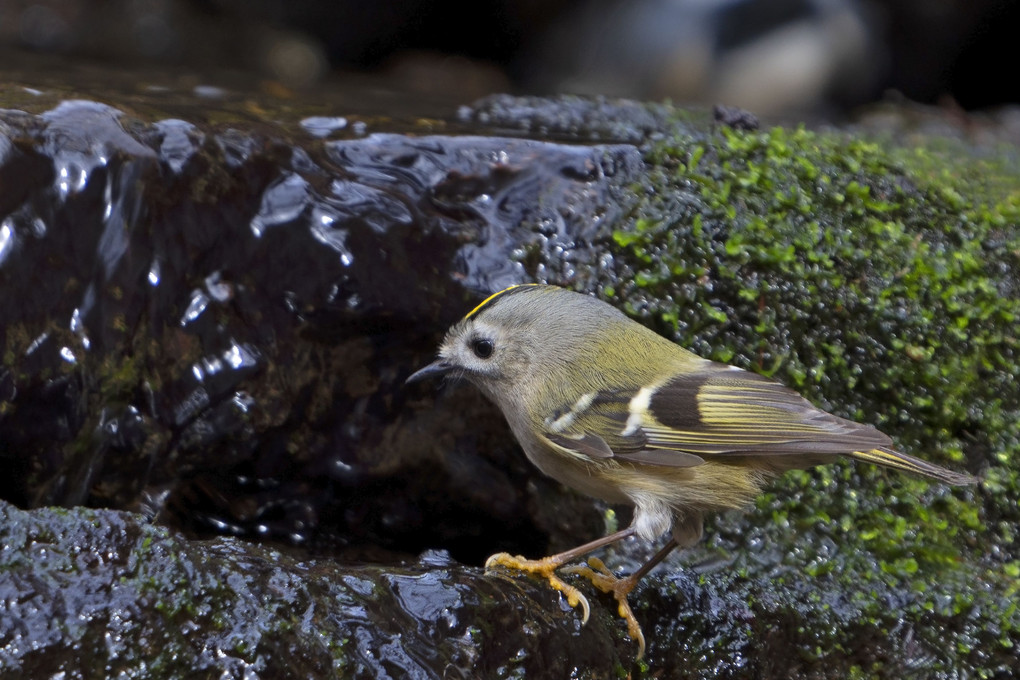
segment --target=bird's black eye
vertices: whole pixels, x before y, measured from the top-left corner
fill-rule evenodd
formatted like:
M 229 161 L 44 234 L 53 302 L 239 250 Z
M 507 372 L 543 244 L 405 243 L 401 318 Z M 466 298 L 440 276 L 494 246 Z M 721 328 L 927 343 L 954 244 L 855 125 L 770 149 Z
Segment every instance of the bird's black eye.
M 492 355 L 494 348 L 492 341 L 487 339 L 475 339 L 472 344 L 472 348 L 476 356 L 483 359 L 489 358 Z

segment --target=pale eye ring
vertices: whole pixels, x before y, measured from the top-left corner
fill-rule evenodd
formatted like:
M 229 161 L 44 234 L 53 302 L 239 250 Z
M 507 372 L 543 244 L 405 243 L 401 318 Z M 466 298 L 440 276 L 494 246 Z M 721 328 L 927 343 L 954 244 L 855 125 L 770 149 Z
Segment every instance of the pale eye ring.
M 493 354 L 494 348 L 492 341 L 484 338 L 474 340 L 472 344 L 472 349 L 475 355 L 480 358 L 485 359 L 489 358 Z

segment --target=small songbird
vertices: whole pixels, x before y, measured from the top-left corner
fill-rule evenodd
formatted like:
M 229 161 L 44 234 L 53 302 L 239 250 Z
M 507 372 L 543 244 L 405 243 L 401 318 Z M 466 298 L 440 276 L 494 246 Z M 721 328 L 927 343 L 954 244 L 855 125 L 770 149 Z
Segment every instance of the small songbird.
M 572 570 L 589 578 L 599 588 L 614 595 L 641 657 L 646 643 L 626 598 L 639 579 L 677 547 L 695 544 L 701 536 L 704 512 L 747 507 L 770 479 L 786 471 L 830 463 L 842 456 L 918 474 L 953 485 L 974 483 L 974 479 L 894 450 L 890 438 L 876 429 L 826 413 L 777 382 L 739 368 L 703 359 L 636 323 L 610 305 L 595 298 L 548 285 L 530 284 L 509 287 L 488 297 L 447 332 L 437 360 L 408 377 L 407 383 L 442 375 L 467 378 L 500 408 L 528 458 L 544 473 L 581 492 L 614 503 L 634 505 L 634 520 L 628 528 L 558 555 L 532 561 L 502 553 L 490 557 L 485 566 L 499 566 L 542 575 L 588 618 L 589 606 L 583 594 L 554 573 L 564 565 L 599 548 L 633 535 L 650 542 L 669 532 L 670 538 L 663 548 L 633 575 L 619 580 L 596 559 Z

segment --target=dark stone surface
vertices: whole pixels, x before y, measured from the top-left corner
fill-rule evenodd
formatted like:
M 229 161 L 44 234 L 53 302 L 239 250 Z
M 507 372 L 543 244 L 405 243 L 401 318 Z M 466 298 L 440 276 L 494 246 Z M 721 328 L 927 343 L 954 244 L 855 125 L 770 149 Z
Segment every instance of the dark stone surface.
M 10 472 L 1 484 L 3 496 L 24 506 L 77 504 L 133 509 L 160 497 L 184 526 L 294 541 L 364 541 L 414 552 L 444 542 L 460 556 L 476 560 L 485 556 L 473 537 L 503 528 L 518 549 L 529 541 L 527 497 L 519 491 L 528 472 L 493 465 L 470 422 L 438 425 L 421 390 L 403 389 L 403 379 L 426 358 L 420 351 L 479 294 L 524 278 L 520 254 L 563 273 L 594 259 L 601 224 L 614 221 L 626 206 L 610 198 L 641 169 L 640 154 L 632 146 L 573 146 L 504 138 L 373 135 L 350 140 L 296 142 L 234 127 L 206 128 L 175 119 L 144 123 L 101 103 L 71 100 L 38 116 L 4 113 L 7 149 L 1 171 L 8 178 L 1 316 L 6 356 L 0 456 Z M 478 488 L 484 488 L 489 510 L 478 511 Z M 495 426 L 500 418 L 484 407 L 481 415 Z
M 539 584 L 483 575 L 479 569 L 462 567 L 438 552 L 401 564 L 351 566 L 327 560 L 310 560 L 231 538 L 191 542 L 134 514 L 116 511 L 43 509 L 25 513 L 0 500 L 0 678 L 107 678 L 261 677 L 290 678 L 568 677 L 578 667 L 618 668 L 628 647 L 613 640 L 609 626 L 580 626 L 577 615 L 561 612 L 553 592 Z

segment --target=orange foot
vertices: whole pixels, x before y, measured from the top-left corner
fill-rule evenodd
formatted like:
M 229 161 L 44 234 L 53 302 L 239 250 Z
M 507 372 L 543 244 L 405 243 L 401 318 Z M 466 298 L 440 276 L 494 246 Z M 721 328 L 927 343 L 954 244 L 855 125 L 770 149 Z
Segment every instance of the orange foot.
M 587 566 L 574 566 L 566 567 L 564 571 L 587 578 L 597 588 L 605 593 L 611 593 L 618 603 L 618 614 L 627 622 L 629 636 L 638 643 L 637 660 L 643 658 L 645 647 L 645 637 L 626 597 L 633 591 L 640 577 L 638 573 L 622 579 L 615 576 L 605 565 L 601 560 L 595 557 L 589 557 Z
M 568 603 L 572 607 L 581 606 L 583 614 L 581 623 L 587 623 L 590 613 L 590 607 L 587 598 L 576 588 L 566 583 L 554 573 L 564 563 L 555 556 L 534 560 L 527 559 L 521 556 L 513 556 L 508 553 L 498 553 L 489 557 L 485 563 L 486 570 L 500 565 L 505 568 L 539 576 L 547 580 L 552 587 L 565 595 Z

